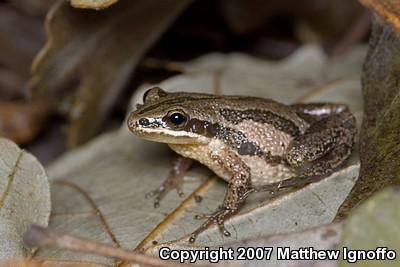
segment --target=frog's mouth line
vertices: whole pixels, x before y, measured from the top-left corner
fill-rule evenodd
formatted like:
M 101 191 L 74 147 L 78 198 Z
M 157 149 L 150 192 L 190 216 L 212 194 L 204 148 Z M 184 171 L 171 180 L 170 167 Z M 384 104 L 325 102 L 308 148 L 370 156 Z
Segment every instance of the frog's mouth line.
M 164 143 L 173 144 L 208 144 L 208 138 L 197 134 L 184 131 L 177 131 L 155 128 L 142 128 L 138 127 L 140 128 L 131 129 L 132 133 L 141 138 L 146 140 Z

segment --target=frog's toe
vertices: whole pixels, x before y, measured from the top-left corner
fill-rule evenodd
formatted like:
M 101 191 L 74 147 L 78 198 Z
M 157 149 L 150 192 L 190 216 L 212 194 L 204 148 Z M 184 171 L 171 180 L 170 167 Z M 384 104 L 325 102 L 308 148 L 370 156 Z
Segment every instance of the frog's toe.
M 153 204 L 155 208 L 157 208 L 161 205 L 160 204 L 161 201 L 169 190 L 163 185 L 157 189 L 149 192 L 145 194 L 145 195 L 146 198 L 150 198 L 154 197 L 154 201 Z
M 225 217 L 221 218 L 217 218 L 217 222 L 216 222 L 220 232 L 222 234 L 226 237 L 230 237 L 231 235 L 229 231 L 225 228 L 225 223 L 224 225 L 225 219 Z
M 194 219 L 198 220 L 208 218 L 212 215 L 209 214 L 196 214 L 194 217 Z
M 162 190 L 161 187 L 159 189 L 153 190 L 149 192 L 146 193 L 145 196 L 146 199 L 155 197 L 155 196 L 159 195 Z
M 174 177 L 169 177 L 159 188 L 149 192 L 145 194 L 146 199 L 147 198 L 155 198 L 154 201 L 154 207 L 156 208 L 160 206 L 160 203 L 162 199 L 166 196 L 166 194 L 173 190 L 176 190 L 177 194 L 181 197 L 185 196 L 184 195 L 182 188 L 182 183 L 181 179 L 178 179 Z
M 196 230 L 192 233 L 189 239 L 189 243 L 194 243 L 196 239 L 199 234 L 207 229 L 209 225 L 214 224 L 218 226 L 219 230 L 225 237 L 229 237 L 231 236 L 230 232 L 226 229 L 224 224 L 226 219 L 236 211 L 228 209 L 222 207 L 218 209 L 218 210 L 211 214 L 203 214 L 197 215 L 196 214 L 195 219 L 199 219 L 206 218 L 208 219 Z
M 185 195 L 181 188 L 176 188 L 176 190 L 178 194 L 179 197 L 184 197 Z

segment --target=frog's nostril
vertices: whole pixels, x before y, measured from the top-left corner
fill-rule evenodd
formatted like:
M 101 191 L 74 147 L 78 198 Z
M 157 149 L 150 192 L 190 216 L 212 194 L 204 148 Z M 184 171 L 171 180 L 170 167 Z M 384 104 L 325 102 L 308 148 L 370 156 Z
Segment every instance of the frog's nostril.
M 140 118 L 142 119 L 138 119 L 140 120 L 138 121 L 141 126 L 147 126 L 151 123 L 150 122 L 149 120 L 145 118 Z

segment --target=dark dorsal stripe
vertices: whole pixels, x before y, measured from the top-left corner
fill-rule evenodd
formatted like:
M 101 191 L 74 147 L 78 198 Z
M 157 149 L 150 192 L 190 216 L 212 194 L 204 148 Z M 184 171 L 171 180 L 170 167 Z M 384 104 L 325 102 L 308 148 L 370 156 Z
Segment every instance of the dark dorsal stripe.
M 291 135 L 295 136 L 300 134 L 300 130 L 298 126 L 291 121 L 284 118 L 270 111 L 267 111 L 252 109 L 241 111 L 242 110 L 224 109 L 220 109 L 220 113 L 223 117 L 225 119 L 233 124 L 237 124 L 245 120 L 251 120 L 257 122 L 269 124 L 276 128 L 278 130 L 282 131 Z
M 212 138 L 213 137 L 218 139 L 224 142 L 224 143 L 237 150 L 239 155 L 246 155 L 264 157 L 267 162 L 274 163 L 278 163 L 282 161 L 281 157 L 275 156 L 270 155 L 270 153 L 265 153 L 255 142 L 248 139 L 246 135 L 242 132 L 229 127 L 224 127 L 217 123 L 212 123 L 196 119 L 191 119 L 186 125 L 184 130 Z

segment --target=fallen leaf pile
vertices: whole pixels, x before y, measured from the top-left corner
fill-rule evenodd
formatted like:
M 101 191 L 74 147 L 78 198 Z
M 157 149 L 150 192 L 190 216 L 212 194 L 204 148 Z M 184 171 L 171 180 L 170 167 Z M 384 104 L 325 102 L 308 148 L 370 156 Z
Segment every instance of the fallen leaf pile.
M 165 145 L 144 141 L 133 136 L 124 123 L 120 130 L 109 133 L 72 152 L 68 153 L 47 169 L 52 183 L 52 194 L 53 212 L 49 227 L 58 231 L 133 250 L 140 250 L 153 255 L 165 243 L 172 247 L 188 247 L 187 237 L 201 222 L 193 219 L 194 214 L 211 212 L 221 202 L 225 189 L 225 183 L 211 174 L 205 167 L 197 166 L 188 175 L 190 182 L 184 185 L 185 198 L 180 198 L 172 192 L 162 202 L 160 208 L 154 209 L 152 199 L 145 199 L 145 194 L 158 186 L 167 175 L 174 156 Z M 172 92 L 184 87 L 186 91 L 214 92 L 217 87 L 221 94 L 237 94 L 244 91 L 246 95 L 265 96 L 286 102 L 305 101 L 332 101 L 348 103 L 360 120 L 362 108 L 358 78 L 365 49 L 361 47 L 352 51 L 345 59 L 335 65 L 323 80 L 321 74 L 329 61 L 317 47 L 311 46 L 302 49 L 284 61 L 277 63 L 259 60 L 242 54 L 223 55 L 219 54 L 207 55 L 191 62 L 181 64 L 186 73 L 171 78 L 157 85 Z M 323 181 L 293 192 L 274 198 L 265 193 L 259 193 L 249 198 L 241 213 L 228 222 L 227 226 L 233 234 L 232 238 L 222 238 L 216 227 L 212 227 L 198 238 L 196 246 L 220 246 L 236 241 L 274 234 L 293 232 L 331 222 L 338 208 L 351 189 L 357 177 L 359 166 L 356 153 L 344 169 Z M 112 265 L 114 261 L 109 258 L 59 250 L 39 250 L 36 254 L 37 258 L 52 264 L 62 261 L 103 265 Z M 132 106 L 141 102 L 142 94 L 150 86 L 142 86 L 132 98 Z M 194 200 L 197 195 L 202 196 L 203 201 L 198 203 Z M 299 72 L 299 66 L 312 66 Z
M 158 252 L 163 247 L 182 249 L 257 247 L 289 247 L 293 249 L 309 247 L 319 250 L 351 248 L 369 250 L 379 246 L 400 252 L 399 203 L 400 167 L 400 108 L 399 104 L 400 6 L 397 0 L 359 0 L 372 13 L 372 28 L 368 46 L 354 44 L 367 36 L 371 16 L 358 2 L 345 0 L 334 1 L 272 1 L 260 6 L 258 0 L 214 1 L 210 6 L 217 10 L 227 35 L 222 35 L 210 10 L 195 11 L 202 3 L 189 0 L 98 0 L 44 1 L 18 0 L 0 4 L 0 178 L 0 262 L 8 266 L 135 266 L 136 256 L 142 257 L 137 263 L 154 266 L 174 266 L 175 262 L 160 262 Z M 184 197 L 170 191 L 162 201 L 160 207 L 154 209 L 153 200 L 145 197 L 146 193 L 156 189 L 167 176 L 176 155 L 164 144 L 146 141 L 134 136 L 122 121 L 142 100 L 144 92 L 155 85 L 166 90 L 263 97 L 289 104 L 297 102 L 337 102 L 347 104 L 356 117 L 359 133 L 356 146 L 351 156 L 341 168 L 323 180 L 295 190 L 285 190 L 278 194 L 263 192 L 251 194 L 239 212 L 225 223 L 232 236 L 225 238 L 214 224 L 200 234 L 194 244 L 188 243 L 188 237 L 203 221 L 194 219 L 194 215 L 213 212 L 222 201 L 227 184 L 203 165 L 197 164 L 185 175 Z M 346 267 L 355 265 L 347 260 L 323 261 L 300 260 L 280 261 L 274 252 L 268 261 L 240 261 L 218 262 L 219 266 L 293 266 Z M 279 20 L 280 11 L 294 18 L 292 29 L 297 42 L 290 42 L 286 35 L 277 41 L 263 35 L 253 39 L 252 35 L 268 21 Z M 43 150 L 51 156 L 53 149 L 63 154 L 44 168 L 34 156 L 20 147 L 25 145 L 31 151 Z M 225 52 L 202 53 L 194 58 L 187 55 L 206 44 Z M 231 47 L 227 45 L 238 37 L 253 53 L 233 52 L 241 45 Z M 115 109 L 122 113 L 117 129 L 106 123 Z M 70 150 L 61 145 L 53 146 L 56 142 L 64 143 L 62 135 L 51 132 L 61 124 L 65 124 L 65 138 Z M 274 61 L 261 57 L 270 54 L 271 42 L 278 42 L 281 49 L 270 58 L 281 58 Z M 198 16 L 207 13 L 200 25 L 191 24 L 190 16 Z M 185 60 L 169 60 L 162 57 L 180 53 Z M 192 47 L 177 45 L 180 36 L 184 36 Z M 359 261 L 360 266 L 374 266 L 375 261 Z M 106 126 L 114 129 L 96 137 Z M 394 261 L 384 261 L 385 266 L 393 266 Z M 89 245 L 76 248 L 79 241 Z M 45 20 L 46 39 L 42 24 Z M 40 139 L 52 139 L 41 144 Z M 32 63 L 32 74 L 27 67 Z

